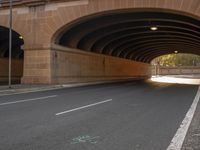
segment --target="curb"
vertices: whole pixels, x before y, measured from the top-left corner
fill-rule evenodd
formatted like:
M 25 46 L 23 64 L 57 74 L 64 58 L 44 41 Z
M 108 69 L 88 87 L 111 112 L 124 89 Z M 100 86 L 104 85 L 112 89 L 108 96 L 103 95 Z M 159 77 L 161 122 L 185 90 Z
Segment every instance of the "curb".
M 53 90 L 67 88 L 81 87 L 86 86 L 95 85 L 111 83 L 123 82 L 132 81 L 136 81 L 136 78 L 135 80 L 133 79 L 129 79 L 125 80 L 120 80 L 104 81 L 92 82 L 76 83 L 67 84 L 53 85 L 48 85 L 50 86 L 46 85 L 43 86 L 39 85 L 42 87 L 35 87 L 23 88 L 19 88 L 23 86 L 22 84 L 20 87 L 20 85 L 11 89 L 3 89 L 1 90 L 0 88 L 0 97 L 3 96 L 13 95 L 26 93 L 39 92 L 51 90 Z M 5 88 L 7 87 L 5 86 L 4 86 Z

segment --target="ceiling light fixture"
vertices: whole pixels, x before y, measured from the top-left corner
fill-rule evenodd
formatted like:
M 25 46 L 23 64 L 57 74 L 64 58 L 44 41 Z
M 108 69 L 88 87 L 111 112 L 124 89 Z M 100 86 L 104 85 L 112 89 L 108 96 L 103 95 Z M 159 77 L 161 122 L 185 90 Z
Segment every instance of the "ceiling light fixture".
M 153 31 L 159 30 L 158 29 L 158 27 L 154 26 L 153 26 L 149 28 Z
M 23 39 L 23 37 L 21 36 L 19 36 L 19 39 Z

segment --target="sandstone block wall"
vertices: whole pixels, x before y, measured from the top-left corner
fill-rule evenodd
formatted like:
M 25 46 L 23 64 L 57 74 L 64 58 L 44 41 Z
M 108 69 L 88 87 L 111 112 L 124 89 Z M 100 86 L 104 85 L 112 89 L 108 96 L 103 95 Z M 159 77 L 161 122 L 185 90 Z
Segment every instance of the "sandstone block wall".
M 24 70 L 23 77 L 21 81 L 24 84 L 50 84 L 51 82 L 51 68 L 50 64 L 51 58 L 51 50 L 48 50 L 43 49 L 39 50 L 26 50 L 24 53 Z
M 13 59 L 12 62 L 12 83 L 20 83 L 20 80 L 23 74 L 23 60 Z M 8 64 L 8 59 L 6 58 L 0 58 L 0 84 L 3 84 L 8 83 L 8 66 L 9 62 Z
M 129 79 L 140 79 L 147 78 L 149 77 L 151 73 L 150 66 L 149 64 L 137 62 L 119 58 L 104 55 L 94 54 L 87 52 L 80 51 L 78 50 L 61 47 L 59 48 L 54 48 L 52 52 L 51 66 L 52 70 L 52 82 L 55 83 L 81 82 L 100 81 L 110 80 Z

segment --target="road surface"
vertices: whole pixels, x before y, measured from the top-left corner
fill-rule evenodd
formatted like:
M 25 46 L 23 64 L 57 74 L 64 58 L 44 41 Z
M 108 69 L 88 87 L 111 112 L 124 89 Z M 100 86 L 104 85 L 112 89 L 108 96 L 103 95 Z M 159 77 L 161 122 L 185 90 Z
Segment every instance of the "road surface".
M 41 92 L 27 93 L 0 97 L 0 150 L 166 150 L 190 107 L 197 92 L 198 86 L 192 85 L 184 85 L 135 81 L 124 82 L 108 84 L 96 85 L 81 87 L 60 89 Z

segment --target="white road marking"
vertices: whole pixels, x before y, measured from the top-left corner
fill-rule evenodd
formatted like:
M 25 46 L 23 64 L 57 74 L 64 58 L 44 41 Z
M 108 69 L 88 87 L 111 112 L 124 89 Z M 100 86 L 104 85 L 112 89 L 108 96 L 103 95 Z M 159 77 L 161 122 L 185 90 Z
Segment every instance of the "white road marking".
M 55 114 L 56 116 L 64 114 L 78 110 L 79 110 L 90 107 L 101 104 L 112 101 L 112 99 L 109 99 L 107 100 L 95 103 L 88 105 L 76 108 L 69 110 L 58 113 Z
M 200 85 L 197 92 L 197 93 L 193 102 L 190 108 L 185 117 L 176 133 L 167 149 L 168 150 L 181 150 L 182 146 L 188 130 L 192 120 L 195 112 L 196 110 L 196 108 L 200 98 Z
M 48 96 L 36 98 L 29 99 L 14 101 L 12 102 L 0 103 L 0 106 L 13 104 L 20 103 L 28 102 L 29 101 L 33 101 L 45 99 L 57 97 L 57 95 L 50 95 L 52 96 Z

